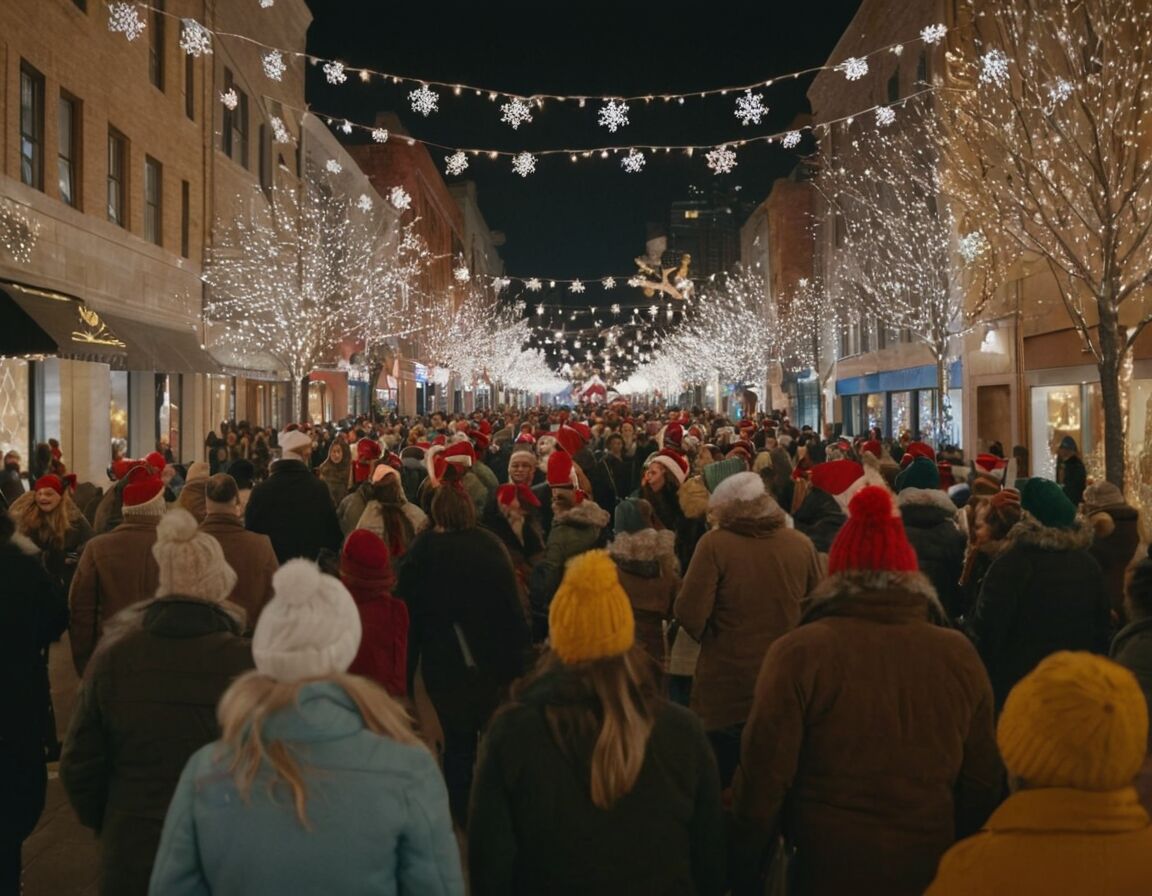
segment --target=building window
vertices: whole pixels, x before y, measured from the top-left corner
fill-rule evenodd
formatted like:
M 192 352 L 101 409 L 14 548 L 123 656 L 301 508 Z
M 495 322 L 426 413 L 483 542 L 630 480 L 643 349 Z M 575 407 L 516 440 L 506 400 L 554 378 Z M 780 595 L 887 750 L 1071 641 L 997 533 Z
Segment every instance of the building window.
M 107 190 L 108 219 L 119 226 L 127 227 L 127 215 L 126 166 L 128 147 L 126 137 L 110 128 L 108 138 L 108 167 Z
M 266 194 L 271 191 L 273 183 L 272 143 L 270 129 L 262 123 L 259 128 L 259 180 L 261 188 Z
M 181 181 L 181 235 L 180 240 L 182 257 L 190 258 L 190 185 L 188 181 Z
M 82 12 L 87 12 L 87 4 L 86 0 L 73 0 L 74 5 Z
M 149 75 L 151 83 L 156 87 L 163 91 L 165 87 L 165 35 L 166 17 L 164 13 L 164 0 L 152 0 L 151 20 L 148 27 L 149 43 Z
M 916 77 L 916 81 L 917 85 L 925 85 L 929 83 L 929 79 L 928 62 L 926 53 L 922 50 L 917 60 Z
M 81 103 L 70 96 L 62 94 L 58 105 L 58 184 L 60 199 L 71 206 L 79 208 L 80 204 L 79 187 L 79 156 L 81 144 Z
M 22 65 L 20 75 L 20 158 L 22 183 L 43 190 L 44 85 L 44 77 L 27 65 Z
M 232 72 L 225 68 L 224 91 L 235 90 L 238 100 L 236 108 L 231 110 L 225 106 L 222 132 L 224 153 L 244 167 L 248 168 L 248 96 L 235 85 Z
M 195 57 L 190 54 L 185 54 L 184 61 L 184 104 L 186 117 L 191 120 L 194 120 L 195 114 L 195 99 L 194 95 L 195 85 Z
M 146 157 L 144 172 L 144 237 L 157 245 L 162 245 L 162 165 L 150 157 Z

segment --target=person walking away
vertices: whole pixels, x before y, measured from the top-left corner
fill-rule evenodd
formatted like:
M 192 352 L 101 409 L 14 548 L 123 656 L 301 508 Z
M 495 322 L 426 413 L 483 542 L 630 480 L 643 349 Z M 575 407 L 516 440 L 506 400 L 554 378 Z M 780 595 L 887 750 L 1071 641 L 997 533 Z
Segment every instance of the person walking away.
M 472 797 L 469 830 L 470 882 L 474 896 L 501 896 L 512 893 L 586 894 L 687 893 L 716 896 L 724 892 L 722 817 L 716 766 L 699 721 L 691 713 L 661 698 L 652 659 L 635 642 L 633 613 L 609 555 L 596 550 L 573 559 L 550 607 L 550 649 L 493 720 L 483 739 Z
M 268 896 L 290 893 L 382 893 L 463 896 L 464 886 L 444 785 L 433 757 L 414 735 L 404 710 L 373 681 L 346 672 L 358 650 L 362 632 L 356 606 L 346 588 L 307 560 L 293 559 L 278 571 L 274 583 L 275 595 L 258 622 L 252 645 L 256 670 L 235 681 L 218 704 L 220 739 L 196 751 L 184 767 L 166 818 L 149 889 L 156 896 L 188 896 L 205 893 Z
M 356 529 L 368 529 L 388 543 L 390 554 L 398 559 L 404 555 L 416 534 L 428 526 L 427 516 L 419 506 L 408 501 L 404 495 L 399 472 L 388 464 L 380 463 L 372 473 L 368 502 L 356 525 Z
M 1083 497 L 1083 512 L 1093 527 L 1094 537 L 1090 552 L 1103 570 L 1113 613 L 1117 621 L 1122 624 L 1126 618 L 1124 604 L 1124 580 L 1141 540 L 1139 528 L 1139 512 L 1125 501 L 1122 491 L 1110 482 L 1103 481 L 1086 487 Z
M 993 735 L 992 691 L 978 655 L 963 635 L 950 629 L 930 582 L 917 568 L 917 560 L 888 490 L 868 485 L 848 502 L 848 519 L 829 550 L 829 576 L 812 594 L 798 626 L 770 645 L 757 678 L 754 702 L 743 735 L 734 789 L 734 894 L 755 893 L 762 857 L 780 833 L 792 854 L 789 872 L 798 892 L 813 896 L 851 893 L 860 896 L 918 896 L 931 880 L 940 857 L 956 839 L 978 830 L 999 799 L 1002 772 Z
M 1128 624 L 1117 633 L 1111 644 L 1110 657 L 1135 675 L 1152 715 L 1152 559 L 1146 557 L 1132 567 L 1126 588 L 1125 617 L 1129 620 Z M 1152 731 L 1150 731 L 1148 747 L 1148 758 L 1136 783 L 1143 806 L 1152 813 Z
M 183 488 L 181 488 L 176 504 L 191 513 L 196 520 L 198 524 L 203 522 L 207 512 L 205 494 L 207 483 L 211 473 L 209 464 L 201 460 L 190 465 Z
M 1009 695 L 997 728 L 997 742 L 1015 789 L 978 834 L 953 846 L 944 857 L 926 896 L 978 893 L 982 896 L 1047 896 L 1059 893 L 1091 893 L 1100 896 L 1140 896 L 1147 893 L 1152 875 L 1152 826 L 1131 782 L 1145 760 L 1149 716 L 1145 699 L 1131 671 L 1091 653 L 1061 651 L 1048 656 L 1017 684 Z
M 340 579 L 355 601 L 361 624 L 362 636 L 357 653 L 348 670 L 349 674 L 362 675 L 373 680 L 395 698 L 402 699 L 407 696 L 407 646 L 409 627 L 408 607 L 391 593 L 396 581 L 388 545 L 376 534 L 366 529 L 357 529 L 347 538 L 341 554 Z
M 241 636 L 245 622 L 243 609 L 226 601 L 237 580 L 216 539 L 200 532 L 192 515 L 176 507 L 158 524 L 152 551 L 158 569 L 158 585 L 153 598 L 130 606 L 108 622 L 106 632 L 86 671 L 60 763 L 60 778 L 81 823 L 97 832 L 100 842 L 99 893 L 114 896 L 145 894 L 167 807 L 185 762 L 194 751 L 215 737 L 214 706 L 234 678 L 253 666 L 249 642 Z
M 1072 437 L 1066 435 L 1060 441 L 1057 451 L 1057 480 L 1063 488 L 1064 493 L 1074 506 L 1078 507 L 1083 500 L 1083 496 L 1087 485 L 1087 470 L 1080 456 L 1076 442 Z
M 931 582 L 941 603 L 951 619 L 960 616 L 962 602 L 959 581 L 962 575 L 967 539 L 957 524 L 958 508 L 940 488 L 940 476 L 937 464 L 924 457 L 916 457 L 896 478 L 897 503 L 904 523 L 906 536 L 916 553 L 919 569 Z
M 25 487 L 23 481 L 23 475 L 21 471 L 21 455 L 17 452 L 11 449 L 3 456 L 3 467 L 0 471 L 0 498 L 9 508 L 20 497 L 25 493 Z
M 526 620 L 530 620 L 529 586 L 533 568 L 540 561 L 545 549 L 545 541 L 533 512 L 541 506 L 531 488 L 527 484 L 516 485 L 508 483 L 498 487 L 494 500 L 489 502 L 481 519 L 481 525 L 498 538 L 508 551 L 516 574 L 518 593 Z

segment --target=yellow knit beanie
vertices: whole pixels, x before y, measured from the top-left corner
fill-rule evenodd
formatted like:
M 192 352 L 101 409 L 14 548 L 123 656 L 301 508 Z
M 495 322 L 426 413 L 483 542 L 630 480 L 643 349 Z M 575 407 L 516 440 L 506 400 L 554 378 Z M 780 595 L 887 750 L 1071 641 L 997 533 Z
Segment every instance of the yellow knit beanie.
M 562 581 L 551 603 L 549 613 L 550 646 L 565 663 L 578 663 L 623 654 L 634 645 L 634 621 L 632 608 L 626 593 L 620 584 L 615 564 L 605 550 L 593 550 L 577 556 L 569 561 Z
M 1144 761 L 1148 726 L 1148 706 L 1133 673 L 1113 662 L 1090 653 L 1061 651 L 1046 658 L 1011 690 L 998 724 L 997 739 L 1007 769 L 1033 787 L 1064 787 L 1092 791 L 1114 790 L 1130 785 Z

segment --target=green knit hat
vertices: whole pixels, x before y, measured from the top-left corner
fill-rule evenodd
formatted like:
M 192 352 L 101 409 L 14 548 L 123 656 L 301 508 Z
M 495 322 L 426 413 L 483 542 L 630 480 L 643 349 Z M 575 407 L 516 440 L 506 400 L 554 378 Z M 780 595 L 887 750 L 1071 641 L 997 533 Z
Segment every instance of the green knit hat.
M 903 470 L 896 476 L 895 483 L 896 491 L 900 492 L 907 488 L 932 489 L 939 489 L 940 485 L 939 471 L 935 462 L 923 456 L 918 456 Z
M 731 457 L 703 466 L 702 476 L 709 493 L 713 492 L 720 483 L 730 476 L 747 471 L 747 465 L 741 458 Z
M 1065 494 L 1061 486 L 1053 481 L 1039 477 L 1033 477 L 1027 480 L 1021 492 L 1021 503 L 1022 509 L 1038 520 L 1044 526 L 1055 528 L 1070 528 L 1074 523 L 1077 511 L 1075 506 Z
M 614 515 L 614 528 L 617 533 L 634 533 L 650 527 L 641 508 L 641 499 L 633 498 L 626 498 L 617 505 Z

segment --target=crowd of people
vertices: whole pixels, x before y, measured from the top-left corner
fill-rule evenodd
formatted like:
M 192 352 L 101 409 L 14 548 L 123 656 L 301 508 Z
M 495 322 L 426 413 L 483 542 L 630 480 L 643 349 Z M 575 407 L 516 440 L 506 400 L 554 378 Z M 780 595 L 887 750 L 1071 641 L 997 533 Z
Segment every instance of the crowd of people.
M 18 459 L 6 458 L 0 533 L 0 640 L 7 681 L 0 752 L 0 893 L 20 892 L 21 847 L 44 806 L 46 763 L 59 757 L 59 775 L 79 820 L 99 834 L 101 893 L 722 894 L 1145 894 L 1152 885 L 1152 779 L 1148 711 L 1152 690 L 1152 560 L 1142 556 L 1138 512 L 1111 483 L 1089 482 L 1071 439 L 1061 443 L 1059 481 L 1025 476 L 1026 457 L 1006 458 L 997 444 L 971 460 L 913 438 L 847 437 L 795 427 L 779 413 L 732 421 L 701 409 L 641 412 L 622 405 L 497 410 L 269 429 L 226 423 L 206 440 L 205 459 L 181 466 L 163 444 L 143 459 L 115 458 L 107 488 L 83 493 L 57 454 L 24 488 Z M 52 709 L 45 653 L 65 632 L 82 688 L 61 746 Z

